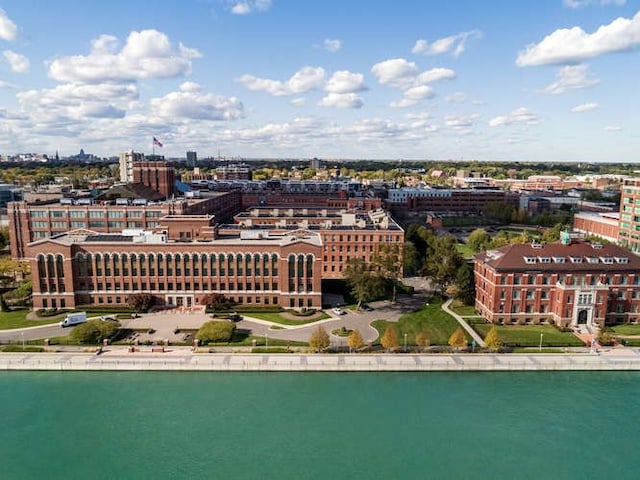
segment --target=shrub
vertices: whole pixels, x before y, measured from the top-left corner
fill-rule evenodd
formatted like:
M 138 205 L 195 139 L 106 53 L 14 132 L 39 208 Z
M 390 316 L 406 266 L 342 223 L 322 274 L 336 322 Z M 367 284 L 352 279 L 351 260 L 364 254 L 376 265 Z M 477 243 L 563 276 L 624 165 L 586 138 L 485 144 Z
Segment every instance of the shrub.
M 269 347 L 268 349 L 264 347 L 256 347 L 252 348 L 251 353 L 292 353 L 292 351 L 286 347 Z
M 614 339 L 610 332 L 609 332 L 605 330 L 601 330 L 597 338 L 598 343 L 603 346 L 612 346 L 614 343 Z
M 72 340 L 85 344 L 98 343 L 110 338 L 114 336 L 118 330 L 120 326 L 119 322 L 113 321 L 91 320 L 75 327 L 70 336 Z
M 37 353 L 44 352 L 44 347 L 32 346 L 25 346 L 24 348 L 20 345 L 8 345 L 3 348 L 2 351 L 7 352 L 30 352 Z
M 195 338 L 203 345 L 220 342 L 229 342 L 232 338 L 236 328 L 236 326 L 233 322 L 212 320 L 204 323 L 198 331 Z

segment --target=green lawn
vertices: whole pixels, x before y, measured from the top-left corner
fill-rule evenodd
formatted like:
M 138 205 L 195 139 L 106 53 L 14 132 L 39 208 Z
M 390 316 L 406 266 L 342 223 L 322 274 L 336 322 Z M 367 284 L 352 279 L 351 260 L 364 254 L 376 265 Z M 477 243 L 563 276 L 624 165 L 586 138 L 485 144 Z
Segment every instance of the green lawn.
M 543 347 L 564 346 L 584 346 L 583 342 L 569 332 L 561 332 L 553 326 L 539 325 L 528 325 L 524 326 L 514 325 L 508 326 L 496 326 L 499 335 L 503 342 L 506 346 L 533 347 L 540 345 L 540 334 L 543 334 L 542 339 L 542 343 Z M 484 338 L 492 325 L 488 324 L 476 324 L 472 327 Z
M 255 318 L 285 325 L 303 325 L 330 318 L 324 311 L 320 316 L 316 316 L 308 317 L 300 316 L 298 320 L 286 318 L 279 313 L 271 312 L 253 312 L 246 314 L 242 314 L 243 316 Z
M 468 245 L 461 243 L 457 243 L 456 246 L 457 251 L 465 258 L 467 259 L 472 257 L 475 253 Z
M 610 327 L 611 332 L 616 335 L 640 335 L 640 324 L 624 324 L 622 325 L 617 325 Z
M 53 317 L 40 320 L 27 320 L 26 315 L 31 311 L 27 309 L 23 309 L 21 310 L 16 310 L 9 312 L 0 312 L 0 330 L 12 329 L 37 326 L 42 325 L 58 323 L 60 319 L 56 317 Z
M 423 307 L 418 311 L 405 314 L 401 316 L 398 322 L 388 322 L 384 320 L 376 320 L 371 324 L 382 335 L 389 324 L 395 325 L 398 332 L 398 337 L 400 345 L 404 345 L 404 334 L 407 333 L 407 345 L 415 345 L 415 337 L 418 332 L 425 331 L 429 336 L 431 345 L 448 345 L 448 341 L 451 335 L 459 326 L 456 320 L 446 313 L 441 308 L 442 302 L 438 300 L 434 300 L 430 304 Z
M 458 300 L 454 300 L 450 306 L 451 310 L 461 316 L 477 316 L 474 306 L 468 306 L 464 304 Z

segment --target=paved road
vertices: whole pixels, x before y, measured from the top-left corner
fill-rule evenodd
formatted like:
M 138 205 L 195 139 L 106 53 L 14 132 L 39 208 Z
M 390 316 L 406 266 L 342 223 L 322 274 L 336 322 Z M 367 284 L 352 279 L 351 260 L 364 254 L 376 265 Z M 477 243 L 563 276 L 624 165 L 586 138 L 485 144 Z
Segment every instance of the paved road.
M 19 342 L 23 340 L 33 340 L 68 335 L 70 330 L 69 328 L 61 328 L 57 323 L 55 324 L 20 329 L 4 330 L 0 330 L 0 341 L 12 341 Z

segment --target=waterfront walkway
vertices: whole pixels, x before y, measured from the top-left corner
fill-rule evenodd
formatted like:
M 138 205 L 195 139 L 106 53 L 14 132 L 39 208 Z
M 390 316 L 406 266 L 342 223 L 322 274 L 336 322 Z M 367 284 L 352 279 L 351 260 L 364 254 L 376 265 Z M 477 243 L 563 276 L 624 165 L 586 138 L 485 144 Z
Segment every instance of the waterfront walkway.
M 194 353 L 187 349 L 176 349 L 163 353 L 144 351 L 132 353 L 119 349 L 106 351 L 100 355 L 88 353 L 0 353 L 0 370 L 44 370 L 67 371 L 77 370 L 156 371 L 381 371 L 555 371 L 578 370 L 640 370 L 640 355 L 637 349 L 615 349 L 597 354 L 301 354 L 294 353 L 282 354 Z

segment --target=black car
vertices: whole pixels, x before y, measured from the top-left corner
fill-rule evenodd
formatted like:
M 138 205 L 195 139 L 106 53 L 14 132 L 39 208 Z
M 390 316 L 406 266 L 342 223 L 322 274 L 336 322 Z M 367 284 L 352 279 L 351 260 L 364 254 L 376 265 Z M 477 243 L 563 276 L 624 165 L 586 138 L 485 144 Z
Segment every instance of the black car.
M 243 317 L 239 314 L 235 313 L 231 314 L 230 314 L 228 318 L 232 321 L 235 322 L 242 320 Z
M 360 307 L 360 309 L 364 311 L 369 312 L 375 310 L 372 307 L 367 304 L 362 304 Z

